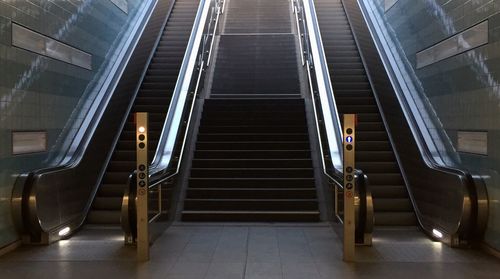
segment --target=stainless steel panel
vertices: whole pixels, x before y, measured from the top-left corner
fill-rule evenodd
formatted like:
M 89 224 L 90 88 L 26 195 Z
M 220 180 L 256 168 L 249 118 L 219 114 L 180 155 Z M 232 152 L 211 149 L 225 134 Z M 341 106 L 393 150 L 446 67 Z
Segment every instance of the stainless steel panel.
M 463 152 L 484 155 L 488 155 L 488 132 L 468 131 L 458 131 L 457 134 L 458 138 L 457 143 L 457 151 Z
M 416 55 L 417 61 L 417 69 L 427 66 L 450 57 L 454 56 L 488 43 L 488 21 L 485 21 L 477 25 L 451 37 L 443 41 L 417 53 Z
M 81 67 L 92 71 L 92 55 L 68 45 L 46 36 L 14 23 L 12 25 L 12 45 L 42 55 Z
M 12 154 L 14 155 L 27 154 L 47 151 L 47 131 L 21 131 L 19 132 L 12 132 Z

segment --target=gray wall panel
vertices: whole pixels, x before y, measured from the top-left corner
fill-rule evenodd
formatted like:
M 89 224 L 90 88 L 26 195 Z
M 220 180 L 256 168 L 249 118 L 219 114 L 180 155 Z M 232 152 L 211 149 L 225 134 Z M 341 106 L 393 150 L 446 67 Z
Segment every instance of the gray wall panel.
M 11 221 L 10 202 L 12 187 L 16 174 L 54 165 L 58 163 L 56 159 L 67 151 L 67 142 L 71 140 L 82 121 L 89 104 L 102 87 L 102 77 L 107 73 L 105 69 L 117 61 L 115 56 L 122 41 L 132 35 L 130 31 L 140 15 L 140 11 L 153 2 L 148 0 L 122 0 L 127 6 L 128 14 L 124 12 L 109 0 L 44 0 L 14 1 L 0 0 L 0 192 L 0 248 L 18 238 Z M 39 54 L 12 45 L 12 23 L 25 27 L 45 38 L 49 38 L 61 43 L 56 45 L 58 49 L 69 50 L 78 49 L 77 54 L 91 54 L 92 67 L 79 67 L 57 55 Z M 30 130 L 47 131 L 47 152 L 36 154 L 12 155 L 11 133 L 15 130 Z
M 386 0 L 358 0 L 377 14 L 371 18 L 389 34 L 391 45 L 391 51 L 414 76 L 406 76 L 403 82 L 417 84 L 417 92 L 411 93 L 417 96 L 422 96 L 430 103 L 432 111 L 427 111 L 427 115 L 433 115 L 434 119 L 426 119 L 439 125 L 429 126 L 430 131 L 436 141 L 443 141 L 442 135 L 449 139 L 450 145 L 441 152 L 449 154 L 449 158 L 455 158 L 453 162 L 448 162 L 451 166 L 463 168 L 483 177 L 487 184 L 490 201 L 490 215 L 486 239 L 488 244 L 500 249 L 500 159 L 500 1 L 494 0 L 471 1 L 465 0 L 442 1 L 438 0 L 400 0 L 386 12 Z M 417 53 L 435 47 L 456 35 L 487 20 L 488 43 L 484 44 L 484 33 L 476 39 L 483 40 L 469 49 L 463 49 L 448 56 L 443 55 L 422 67 L 417 66 Z M 487 132 L 487 155 L 458 152 L 458 131 L 478 131 Z

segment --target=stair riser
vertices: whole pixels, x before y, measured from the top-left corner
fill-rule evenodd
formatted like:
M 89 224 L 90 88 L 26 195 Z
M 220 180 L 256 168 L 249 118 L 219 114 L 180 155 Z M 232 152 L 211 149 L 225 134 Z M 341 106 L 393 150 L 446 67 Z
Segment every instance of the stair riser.
M 316 222 L 320 221 L 319 214 L 276 214 L 268 213 L 270 214 L 254 214 L 250 213 L 246 214 L 232 214 L 228 213 L 212 214 L 190 214 L 182 213 L 182 221 L 189 222 Z
M 222 190 L 194 189 L 188 189 L 186 198 L 191 199 L 316 199 L 316 190 L 313 188 L 308 190 L 296 190 L 290 189 L 276 190 L 268 189 L 270 190 L 262 189 L 258 190 L 252 189 L 253 190 L 231 189 Z
M 184 210 L 193 210 L 216 211 L 238 211 L 242 210 L 249 211 L 300 211 L 317 210 L 318 206 L 316 201 L 290 201 L 286 200 L 282 201 L 265 201 L 267 200 L 250 201 L 240 200 L 235 202 L 220 200 L 215 201 L 205 200 L 200 200 L 194 201 L 187 199 L 184 202 Z
M 189 186 L 193 188 L 304 188 L 315 187 L 314 180 L 315 179 L 310 178 L 306 179 L 290 179 L 286 180 L 272 179 L 267 180 L 263 179 L 259 180 L 251 179 L 214 179 L 210 180 L 202 179 L 189 179 Z
M 193 160 L 192 165 L 193 168 L 312 168 L 312 160 L 308 159 L 300 160 L 295 159 L 293 160 L 276 160 L 272 159 L 262 160 L 239 160 Z
M 266 119 L 258 120 L 260 121 L 248 119 L 241 121 L 225 119 L 226 120 L 215 121 L 218 119 L 211 119 L 208 121 L 202 121 L 200 128 L 200 132 L 205 133 L 300 133 L 308 126 L 304 119 L 280 121 L 275 120 L 277 124 L 271 121 L 266 121 Z
M 305 178 L 314 176 L 312 169 L 268 169 L 258 169 L 260 170 L 242 169 L 235 170 L 219 169 L 214 170 L 210 169 L 208 170 L 200 169 L 191 169 L 191 177 L 206 178 L 221 178 L 225 177 L 238 178 Z
M 194 157 L 198 159 L 264 159 L 268 158 L 279 159 L 283 159 L 310 158 L 311 154 L 309 150 L 293 150 L 279 151 L 273 150 L 259 151 L 257 150 L 253 151 L 243 150 L 237 151 L 217 150 L 212 151 L 196 151 Z
M 198 142 L 196 146 L 196 150 L 259 150 L 306 150 L 310 149 L 309 142 L 249 142 L 251 143 L 243 142 Z
M 198 136 L 198 141 L 208 142 L 209 141 L 213 141 L 217 142 L 224 141 L 246 141 L 244 142 L 253 141 L 277 141 L 281 142 L 294 141 L 292 142 L 301 141 L 308 141 L 308 135 L 306 134 L 291 133 L 289 134 L 284 133 L 270 134 L 258 134 L 254 133 L 248 134 L 206 134 L 200 133 Z

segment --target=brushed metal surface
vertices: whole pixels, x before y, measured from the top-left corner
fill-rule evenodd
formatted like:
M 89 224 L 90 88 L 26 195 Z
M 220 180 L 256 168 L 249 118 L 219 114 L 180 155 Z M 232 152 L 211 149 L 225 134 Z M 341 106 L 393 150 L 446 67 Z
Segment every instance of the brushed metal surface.
M 470 28 L 432 46 L 428 48 L 416 53 L 416 68 L 419 69 L 451 57 L 465 52 L 488 43 L 489 39 L 489 24 L 487 20 Z
M 92 70 L 92 55 L 69 45 L 24 27 L 15 23 L 12 23 L 12 45 L 45 56 L 71 64 L 88 70 Z
M 12 154 L 14 155 L 27 154 L 47 151 L 47 131 L 12 131 Z

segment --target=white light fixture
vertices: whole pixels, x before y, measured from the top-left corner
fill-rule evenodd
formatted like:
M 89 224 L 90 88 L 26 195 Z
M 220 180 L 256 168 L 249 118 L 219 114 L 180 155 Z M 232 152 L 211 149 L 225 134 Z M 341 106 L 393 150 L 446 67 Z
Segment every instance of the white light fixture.
M 432 231 L 433 235 L 437 237 L 438 238 L 443 238 L 443 233 L 440 231 L 436 229 L 433 229 Z
M 66 236 L 67 235 L 70 233 L 70 227 L 66 227 L 62 229 L 58 232 L 58 235 L 62 237 L 62 236 Z
M 144 133 L 146 129 L 144 129 L 146 128 L 142 126 L 138 128 L 138 130 L 140 133 Z

